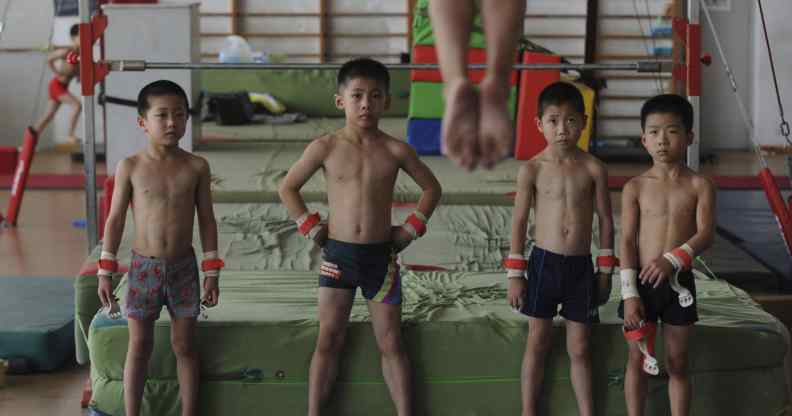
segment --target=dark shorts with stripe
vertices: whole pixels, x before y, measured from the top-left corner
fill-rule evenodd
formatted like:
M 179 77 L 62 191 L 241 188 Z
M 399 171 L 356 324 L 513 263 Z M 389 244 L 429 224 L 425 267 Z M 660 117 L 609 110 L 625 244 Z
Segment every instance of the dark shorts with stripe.
M 534 246 L 529 259 L 529 263 L 526 275 L 527 287 L 520 312 L 528 316 L 544 319 L 552 319 L 558 312 L 558 306 L 561 305 L 560 315 L 568 320 L 588 324 L 599 322 L 598 309 L 595 299 L 596 288 L 594 271 L 591 256 L 587 255 L 568 256 L 554 253 Z
M 369 244 L 348 243 L 329 239 L 323 248 L 324 263 L 320 266 L 319 287 L 354 290 L 359 286 L 366 300 L 397 305 L 402 303 L 401 283 L 397 257 L 390 242 Z

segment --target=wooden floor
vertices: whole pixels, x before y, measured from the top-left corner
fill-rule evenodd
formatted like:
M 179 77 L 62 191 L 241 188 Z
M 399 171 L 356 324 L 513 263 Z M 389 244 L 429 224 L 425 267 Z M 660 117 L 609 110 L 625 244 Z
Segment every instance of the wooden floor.
M 83 191 L 29 191 L 25 194 L 23 207 L 17 228 L 0 230 L 0 276 L 57 277 L 72 279 L 77 273 L 88 251 L 85 229 L 73 226 L 73 222 L 85 218 L 85 197 Z M 83 415 L 79 405 L 83 383 L 88 377 L 88 367 L 73 367 L 50 374 L 9 377 L 7 386 L 0 388 L 0 415 Z M 718 154 L 718 163 L 702 165 L 702 171 L 711 175 L 753 175 L 757 172 L 758 164 L 753 154 L 744 152 L 723 152 Z M 32 168 L 33 173 L 75 174 L 84 172 L 81 164 L 72 163 L 67 155 L 50 152 L 43 152 L 36 155 Z M 792 314 L 783 314 L 792 309 L 792 296 L 773 296 L 764 296 L 768 309 L 781 315 L 783 319 L 792 319 Z M 609 164 L 609 174 L 631 176 L 643 171 L 649 165 L 627 164 Z M 787 171 L 786 161 L 781 157 L 773 157 L 769 162 L 776 175 L 785 175 Z M 4 212 L 8 202 L 9 194 L 8 190 L 0 190 L 0 206 Z M 99 174 L 106 172 L 101 163 L 97 168 Z M 618 201 L 618 193 L 614 193 L 614 201 Z

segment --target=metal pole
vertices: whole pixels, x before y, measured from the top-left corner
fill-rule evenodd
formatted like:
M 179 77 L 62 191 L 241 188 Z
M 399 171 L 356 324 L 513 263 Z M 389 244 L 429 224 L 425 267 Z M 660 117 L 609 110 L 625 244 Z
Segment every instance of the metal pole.
M 322 69 L 337 70 L 341 68 L 342 64 L 330 63 L 297 63 L 279 64 L 245 63 L 230 64 L 222 63 L 196 63 L 174 62 L 150 62 L 142 60 L 116 60 L 107 62 L 110 66 L 110 71 L 143 71 L 151 69 L 164 70 L 178 69 L 183 70 L 219 69 L 252 70 L 309 70 Z M 522 70 L 574 70 L 583 71 L 616 70 L 644 72 L 662 72 L 670 70 L 672 61 L 640 61 L 636 62 L 607 64 L 570 64 L 566 63 L 524 64 L 515 64 L 513 69 Z M 425 70 L 438 69 L 438 64 L 387 64 L 389 70 Z M 469 64 L 468 69 L 486 69 L 486 64 Z
M 701 106 L 700 103 L 701 97 L 697 96 L 688 96 L 688 99 L 691 104 L 693 109 L 694 119 L 693 127 L 694 141 L 688 148 L 687 155 L 687 164 L 690 169 L 697 171 L 700 169 L 700 148 L 702 138 L 700 134 L 701 128 L 700 122 L 701 118 L 700 110 Z M 698 24 L 700 21 L 700 15 L 699 0 L 688 0 L 688 24 Z M 698 65 L 698 62 L 687 62 L 687 65 Z
M 83 148 L 84 154 L 84 165 L 86 181 L 86 208 L 88 243 L 88 252 L 91 253 L 98 243 L 96 180 L 95 141 L 95 117 L 94 96 L 83 93 L 82 97 L 84 144 Z M 79 0 L 80 24 L 90 24 L 91 20 L 89 0 Z M 85 38 L 81 37 L 82 42 L 81 49 L 86 48 L 93 48 L 92 44 L 84 42 Z M 79 65 L 93 65 L 93 61 L 89 62 L 82 61 Z

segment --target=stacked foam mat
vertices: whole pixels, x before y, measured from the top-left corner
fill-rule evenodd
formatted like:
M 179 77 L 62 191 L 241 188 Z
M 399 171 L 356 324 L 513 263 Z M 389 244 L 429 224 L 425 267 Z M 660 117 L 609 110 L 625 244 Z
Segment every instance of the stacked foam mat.
M 443 81 L 439 70 L 413 70 L 410 75 L 411 83 L 408 119 L 407 139 L 420 155 L 440 155 L 440 144 L 441 122 L 444 113 L 445 105 L 443 98 Z M 428 0 L 418 0 L 416 7 L 413 24 L 414 44 L 411 57 L 413 63 L 426 64 L 437 64 L 437 55 L 434 38 L 428 13 Z M 475 20 L 467 57 L 468 64 L 486 64 L 485 40 L 482 30 L 480 13 L 477 13 Z M 511 86 L 509 100 L 509 108 L 513 118 L 516 110 L 517 88 L 517 74 L 515 70 L 510 78 Z M 484 70 L 470 70 L 467 77 L 477 86 L 484 77 Z

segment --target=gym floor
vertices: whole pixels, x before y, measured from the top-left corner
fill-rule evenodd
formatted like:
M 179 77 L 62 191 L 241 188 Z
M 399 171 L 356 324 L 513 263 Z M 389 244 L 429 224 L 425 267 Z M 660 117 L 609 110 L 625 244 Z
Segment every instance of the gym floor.
M 73 221 L 85 218 L 85 195 L 81 190 L 29 190 L 25 193 L 22 211 L 17 228 L 0 230 L 0 258 L 2 262 L 2 275 L 11 276 L 74 278 L 88 252 L 85 229 L 73 226 Z M 0 388 L 0 414 L 37 415 L 41 414 L 64 415 L 76 415 L 87 414 L 79 408 L 83 385 L 90 374 L 87 366 L 80 367 L 75 364 L 53 373 L 8 377 L 6 387 Z M 755 155 L 749 152 L 727 151 L 716 153 L 716 162 L 702 166 L 702 171 L 710 175 L 755 175 L 759 168 Z M 72 162 L 69 155 L 52 151 L 44 151 L 37 154 L 31 169 L 31 174 L 83 174 L 82 164 Z M 774 292 L 766 289 L 756 290 L 746 288 L 763 307 L 780 318 L 789 327 L 792 322 L 792 295 Z M 613 163 L 608 165 L 610 175 L 631 176 L 644 170 L 649 165 L 629 163 Z M 788 174 L 784 157 L 771 156 L 769 160 L 771 168 L 776 175 L 782 176 Z M 0 189 L 0 208 L 7 205 L 10 193 L 8 189 Z M 619 192 L 612 192 L 614 210 L 619 211 Z M 105 174 L 104 164 L 97 164 L 97 174 Z

